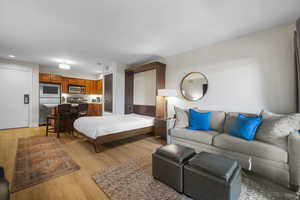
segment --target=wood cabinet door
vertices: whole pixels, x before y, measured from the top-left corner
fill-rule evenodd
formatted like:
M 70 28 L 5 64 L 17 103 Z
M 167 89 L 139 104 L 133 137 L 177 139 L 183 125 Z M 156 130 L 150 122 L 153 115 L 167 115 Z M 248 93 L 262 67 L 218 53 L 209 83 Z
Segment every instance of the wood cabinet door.
M 69 84 L 73 85 L 77 85 L 84 86 L 85 84 L 85 80 L 84 79 L 72 78 L 68 78 L 69 80 Z
M 93 104 L 88 104 L 88 116 L 94 116 L 94 109 Z
M 62 77 L 62 82 L 61 86 L 62 90 L 62 93 L 69 93 L 68 88 L 68 83 L 69 85 L 68 80 L 68 78 L 64 77 Z
M 78 85 L 83 86 L 85 86 L 85 80 L 83 79 L 77 79 L 77 81 Z
M 96 94 L 96 85 L 95 80 L 89 80 L 89 94 Z
M 84 80 L 84 84 L 86 88 L 86 94 L 91 94 L 91 81 L 89 80 Z
M 52 76 L 50 74 L 40 73 L 39 76 L 39 82 L 45 82 L 49 83 L 51 79 L 50 77 Z
M 88 116 L 95 116 L 95 108 L 94 104 L 89 104 L 88 107 Z
M 51 74 L 50 79 L 51 82 L 54 83 L 62 83 L 62 76 L 53 74 Z
M 96 92 L 95 90 L 96 94 L 102 94 L 103 92 L 102 80 L 97 80 L 96 83 Z
M 78 83 L 78 79 L 74 78 L 68 78 L 68 81 L 70 85 L 80 85 Z
M 102 114 L 102 105 L 100 104 L 89 104 L 88 107 L 88 116 L 101 116 Z
M 95 94 L 95 81 L 94 80 L 90 80 L 90 94 Z

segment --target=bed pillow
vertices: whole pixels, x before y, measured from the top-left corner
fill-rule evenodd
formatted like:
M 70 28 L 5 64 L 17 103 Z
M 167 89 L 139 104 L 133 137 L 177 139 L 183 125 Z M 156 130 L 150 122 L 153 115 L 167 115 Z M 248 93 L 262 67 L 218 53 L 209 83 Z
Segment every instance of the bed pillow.
M 211 116 L 211 112 L 204 113 L 198 112 L 192 109 L 189 109 L 189 125 L 188 129 L 193 130 L 210 130 L 210 124 Z
M 254 139 L 256 132 L 257 129 L 261 123 L 262 119 L 261 117 L 246 117 L 245 115 L 239 114 L 230 130 L 230 135 L 243 139 L 248 140 L 246 141 L 251 141 Z
M 262 115 L 263 119 L 263 121 L 257 132 L 256 136 L 256 140 L 257 140 L 278 146 L 284 149 L 287 149 L 288 141 L 288 135 L 292 132 L 294 132 L 300 129 L 300 114 L 296 114 L 282 115 L 272 113 L 267 111 L 263 111 Z
M 176 116 L 175 127 L 180 128 L 187 128 L 189 125 L 189 115 L 188 110 L 184 109 L 174 106 L 174 108 Z

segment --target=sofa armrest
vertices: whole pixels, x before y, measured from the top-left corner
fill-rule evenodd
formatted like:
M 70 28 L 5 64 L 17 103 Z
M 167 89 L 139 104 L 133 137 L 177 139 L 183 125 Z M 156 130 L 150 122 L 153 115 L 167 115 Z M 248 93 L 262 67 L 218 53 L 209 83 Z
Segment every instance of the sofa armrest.
M 288 137 L 288 150 L 289 160 L 290 178 L 290 185 L 295 186 L 300 186 L 300 134 L 296 133 L 298 132 L 292 132 Z
M 176 119 L 174 118 L 170 118 L 168 119 L 167 120 L 167 130 L 173 129 L 175 126 Z

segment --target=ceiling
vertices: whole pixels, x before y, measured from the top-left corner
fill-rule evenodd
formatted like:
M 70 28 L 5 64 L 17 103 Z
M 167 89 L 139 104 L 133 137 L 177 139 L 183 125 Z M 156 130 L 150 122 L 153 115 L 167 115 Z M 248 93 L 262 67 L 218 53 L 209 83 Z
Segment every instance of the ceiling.
M 300 0 L 190 0 L 186 1 L 180 0 L 93 0 L 88 1 L 80 0 L 0 0 L 0 57 L 6 57 L 10 54 L 16 55 L 15 59 L 33 62 L 49 66 L 57 67 L 57 63 L 68 59 L 74 70 L 95 72 L 100 69 L 96 62 L 116 62 L 124 64 L 130 64 L 167 56 L 202 47 L 207 45 L 271 27 L 276 25 L 295 21 L 300 15 Z

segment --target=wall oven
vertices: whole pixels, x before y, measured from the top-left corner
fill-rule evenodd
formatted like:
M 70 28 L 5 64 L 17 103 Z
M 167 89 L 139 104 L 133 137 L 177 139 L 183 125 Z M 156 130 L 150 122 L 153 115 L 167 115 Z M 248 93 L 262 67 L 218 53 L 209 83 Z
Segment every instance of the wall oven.
M 59 84 L 52 84 L 40 83 L 40 97 L 43 98 L 60 98 L 61 95 L 60 86 Z
M 72 94 L 84 94 L 86 93 L 86 89 L 85 86 L 73 85 L 69 85 L 68 89 L 69 87 L 69 93 Z

